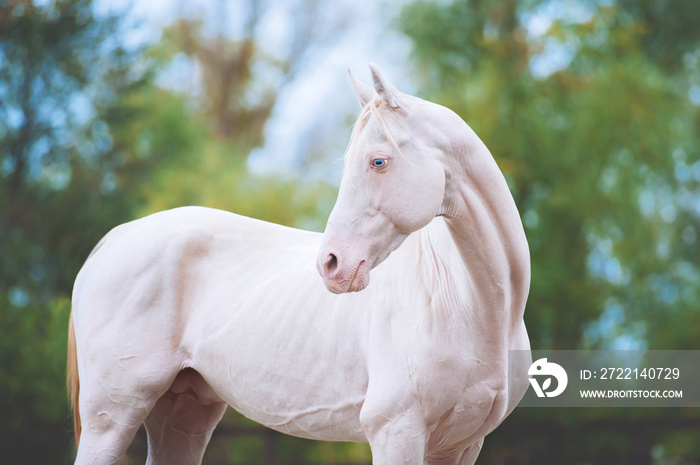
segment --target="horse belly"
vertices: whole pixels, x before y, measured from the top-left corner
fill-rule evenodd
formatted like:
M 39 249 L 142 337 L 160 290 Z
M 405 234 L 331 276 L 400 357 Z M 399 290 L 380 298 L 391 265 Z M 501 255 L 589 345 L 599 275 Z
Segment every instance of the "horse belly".
M 358 393 L 353 396 L 321 396 L 326 386 L 318 386 L 318 390 L 294 389 L 287 384 L 284 392 L 266 387 L 236 386 L 236 393 L 224 400 L 234 409 L 251 420 L 283 433 L 298 437 L 316 440 L 354 442 L 368 442 L 359 421 L 360 410 L 364 401 L 364 394 Z M 276 384 L 276 389 L 283 384 Z
M 362 442 L 366 440 L 359 421 L 359 414 L 366 394 L 367 377 L 362 346 L 363 332 L 361 302 L 351 305 L 354 297 L 334 296 L 327 291 L 313 268 L 313 258 L 294 260 L 298 265 L 286 265 L 277 257 L 276 272 L 266 264 L 266 255 L 252 255 L 212 281 L 212 289 L 197 312 L 199 333 L 191 339 L 194 348 L 192 363 L 224 401 L 250 419 L 286 434 L 312 439 Z

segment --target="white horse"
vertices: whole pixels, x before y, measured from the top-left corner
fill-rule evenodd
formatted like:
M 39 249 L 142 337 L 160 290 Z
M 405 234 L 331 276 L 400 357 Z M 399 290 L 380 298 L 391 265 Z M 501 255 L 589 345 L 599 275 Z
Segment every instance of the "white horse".
M 473 464 L 485 437 L 514 409 L 528 382 L 508 369 L 508 350 L 530 348 L 522 316 L 529 288 L 529 251 L 517 210 L 504 179 L 486 146 L 456 114 L 441 106 L 399 92 L 371 66 L 374 90 L 350 77 L 363 109 L 352 133 L 338 199 L 323 235 L 289 228 L 207 208 L 189 207 L 162 212 L 115 228 L 95 248 L 76 279 L 70 327 L 68 381 L 74 404 L 78 450 L 76 464 L 118 464 L 140 425 L 145 423 L 148 436 L 148 464 L 199 464 L 211 434 L 228 405 L 257 422 L 287 434 L 321 440 L 369 442 L 375 464 Z

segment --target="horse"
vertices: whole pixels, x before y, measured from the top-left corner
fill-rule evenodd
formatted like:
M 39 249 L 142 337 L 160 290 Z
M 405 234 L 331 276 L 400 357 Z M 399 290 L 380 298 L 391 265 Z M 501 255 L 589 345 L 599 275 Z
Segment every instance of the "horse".
M 351 135 L 337 200 L 323 234 L 290 228 L 205 207 L 186 207 L 160 212 L 114 228 L 96 246 L 75 279 L 69 328 L 68 383 L 73 405 L 77 446 L 76 465 L 119 464 L 140 425 L 145 424 L 148 440 L 148 464 L 200 464 L 209 439 L 228 406 L 256 422 L 286 434 L 310 439 L 369 443 L 374 464 L 473 464 L 487 435 L 515 408 L 528 386 L 526 377 L 508 366 L 509 350 L 530 351 L 523 315 L 530 282 L 529 250 L 520 217 L 503 175 L 485 145 L 458 115 L 444 107 L 398 91 L 370 64 L 373 88 L 349 75 L 362 109 Z

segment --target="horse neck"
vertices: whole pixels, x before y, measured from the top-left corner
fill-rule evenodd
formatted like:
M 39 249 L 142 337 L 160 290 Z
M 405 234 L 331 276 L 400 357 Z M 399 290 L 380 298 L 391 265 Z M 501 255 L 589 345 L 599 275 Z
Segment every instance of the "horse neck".
M 528 247 L 518 212 L 505 180 L 488 150 L 470 128 L 464 140 L 450 146 L 446 151 L 451 162 L 447 176 L 445 221 L 435 220 L 425 231 L 421 242 L 423 248 L 431 257 L 432 266 L 449 268 L 451 279 L 461 281 L 438 289 L 446 312 L 460 312 L 469 326 L 476 326 L 480 335 L 492 339 L 490 346 L 508 344 L 512 331 L 517 331 L 516 326 L 522 324 L 522 317 L 529 286 L 530 275 Z

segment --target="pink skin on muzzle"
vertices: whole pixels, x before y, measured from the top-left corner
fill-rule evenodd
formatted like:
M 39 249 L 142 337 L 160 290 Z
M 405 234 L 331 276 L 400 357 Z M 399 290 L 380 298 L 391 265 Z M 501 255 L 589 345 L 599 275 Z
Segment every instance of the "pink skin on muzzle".
M 322 248 L 317 261 L 317 269 L 322 278 L 328 290 L 336 294 L 361 291 L 366 288 L 369 283 L 371 266 L 365 259 L 355 260 L 355 263 L 350 262 L 346 262 L 337 254 L 330 252 L 324 252 Z
M 364 225 L 370 225 L 369 234 L 363 234 L 366 230 L 352 235 L 340 234 L 341 237 L 327 230 L 325 239 L 319 251 L 316 266 L 328 290 L 337 294 L 362 291 L 370 284 L 370 271 L 382 262 L 403 242 L 407 235 L 399 232 L 385 220 L 378 222 L 369 222 Z M 376 240 L 368 240 L 367 237 L 371 237 Z M 338 231 L 332 226 L 331 230 Z M 358 240 L 364 236 L 365 240 Z

